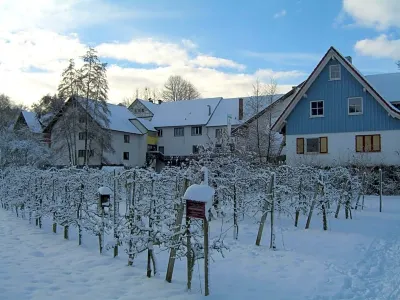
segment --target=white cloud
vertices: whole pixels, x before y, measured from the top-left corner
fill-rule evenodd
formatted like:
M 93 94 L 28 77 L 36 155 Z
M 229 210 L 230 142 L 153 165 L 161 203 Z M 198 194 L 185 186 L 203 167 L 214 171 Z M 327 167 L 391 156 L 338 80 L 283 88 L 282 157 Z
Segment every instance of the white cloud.
M 114 18 L 121 20 L 127 16 L 146 17 L 155 17 L 157 13 L 123 11 L 105 2 L 96 0 L 96 15 L 92 14 L 94 0 L 66 0 L 62 2 L 55 0 L 19 0 L 0 0 L 0 93 L 5 93 L 18 102 L 29 106 L 45 94 L 56 92 L 62 71 L 68 64 L 68 59 L 73 58 L 77 59 L 85 53 L 87 45 L 81 41 L 78 35 L 73 33 L 75 29 L 99 23 L 104 24 Z M 297 71 L 277 72 L 270 70 L 260 70 L 253 74 L 243 73 L 244 65 L 229 59 L 200 53 L 196 44 L 190 40 L 175 42 L 157 40 L 153 38 L 132 39 L 129 43 L 103 43 L 96 46 L 104 62 L 109 58 L 124 61 L 109 66 L 107 74 L 110 89 L 109 98 L 112 103 L 119 103 L 124 97 L 132 96 L 136 88 L 149 87 L 161 88 L 168 77 L 173 74 L 180 75 L 189 80 L 197 87 L 204 97 L 218 96 L 229 97 L 247 95 L 251 89 L 251 85 L 257 77 L 264 79 L 272 77 L 283 80 L 293 80 L 295 85 L 302 73 Z M 143 65 L 142 67 L 126 67 L 125 61 Z M 233 69 L 230 73 L 219 70 L 220 67 Z M 281 92 L 289 90 L 291 86 L 280 86 Z M 157 67 L 148 67 L 147 64 L 155 64 Z
M 384 30 L 390 27 L 400 27 L 400 0 L 343 0 L 343 11 L 353 18 L 358 25 L 366 27 L 374 28 L 378 30 Z M 338 19 L 343 21 L 343 15 Z
M 273 79 L 278 80 L 283 79 L 288 80 L 286 79 L 298 78 L 307 76 L 307 73 L 298 71 L 297 70 L 289 71 L 274 71 L 271 69 L 261 69 L 256 71 L 254 75 L 258 78 L 268 81 L 273 78 Z
M 280 18 L 286 16 L 287 12 L 284 8 L 282 11 L 281 9 L 281 11 L 274 14 L 274 18 Z
M 358 41 L 357 42 L 354 47 L 357 53 L 361 55 L 374 57 L 381 58 L 388 58 L 396 60 L 400 60 L 400 40 L 390 40 L 387 35 L 383 34 L 374 39 L 366 39 Z
M 117 43 L 106 43 L 98 45 L 96 48 L 100 56 L 121 60 L 125 60 L 142 64 L 147 64 L 168 65 L 182 63 L 186 63 L 189 59 L 187 51 L 182 45 L 166 42 L 157 41 L 151 38 L 145 39 L 137 39 L 125 44 Z M 185 45 L 189 44 L 186 40 Z
M 246 68 L 245 65 L 237 63 L 231 60 L 212 56 L 202 55 L 198 55 L 198 56 L 190 61 L 193 64 L 202 67 L 212 67 L 210 68 L 225 67 L 239 70 L 243 70 Z

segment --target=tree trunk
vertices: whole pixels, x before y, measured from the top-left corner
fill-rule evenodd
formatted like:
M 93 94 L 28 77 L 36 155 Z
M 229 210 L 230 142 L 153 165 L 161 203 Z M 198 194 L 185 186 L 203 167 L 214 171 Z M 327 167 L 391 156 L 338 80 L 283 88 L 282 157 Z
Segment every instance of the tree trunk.
M 335 214 L 335 218 L 337 219 L 339 215 L 341 203 L 341 198 L 338 200 L 337 207 Z
M 300 211 L 299 209 L 296 209 L 295 216 L 295 227 L 298 227 L 298 223 L 299 219 Z
M 328 230 L 327 217 L 325 206 L 325 205 L 323 202 L 321 206 L 322 211 L 323 223 L 323 230 L 326 230 L 324 231 Z
M 314 195 L 314 197 L 312 201 L 310 209 L 307 220 L 306 224 L 305 229 L 309 229 L 310 227 L 311 220 L 313 212 L 317 199 L 319 192 L 319 185 L 317 182 L 316 189 Z
M 233 217 L 234 221 L 234 232 L 233 236 L 236 241 L 238 238 L 239 227 L 238 224 L 238 207 L 237 198 L 236 183 L 234 183 L 233 188 L 233 195 L 234 213 Z
M 275 239 L 274 220 L 274 209 L 275 203 L 274 194 L 275 176 L 275 175 L 273 172 L 271 179 L 272 192 L 271 195 L 271 212 L 270 217 L 271 215 L 270 223 L 271 221 L 271 234 L 270 245 L 270 249 L 276 250 Z

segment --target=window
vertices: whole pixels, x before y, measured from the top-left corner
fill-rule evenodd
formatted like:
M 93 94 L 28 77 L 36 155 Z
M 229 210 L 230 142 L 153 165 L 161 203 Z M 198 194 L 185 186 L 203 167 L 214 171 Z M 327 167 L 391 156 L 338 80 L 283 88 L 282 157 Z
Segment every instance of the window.
M 86 134 L 86 132 L 79 132 L 79 140 L 85 140 Z
M 192 148 L 192 153 L 194 154 L 198 154 L 199 152 L 199 146 L 197 145 L 193 145 Z
M 147 147 L 147 151 L 157 151 L 157 146 L 156 145 L 152 145 L 148 144 Z
M 319 137 L 315 138 L 310 138 L 306 139 L 302 138 L 297 138 L 296 141 L 296 153 L 299 154 L 309 153 L 310 154 L 315 153 L 319 153 L 324 154 L 328 153 L 328 138 L 326 137 Z
M 83 116 L 79 117 L 79 123 L 85 123 L 85 118 L 86 117 Z
M 378 133 L 378 135 L 360 135 L 356 136 L 356 152 L 380 152 L 381 150 L 381 137 Z
M 178 128 L 174 128 L 174 136 L 176 137 L 180 136 L 184 136 L 184 128 L 182 127 L 176 127 Z
M 323 117 L 324 115 L 324 101 L 320 100 L 322 101 L 311 101 L 310 104 L 310 116 L 313 117 Z
M 363 105 L 362 99 L 363 101 L 362 97 L 354 97 L 348 99 L 348 114 L 351 115 L 358 115 L 363 113 L 363 108 L 362 103 Z
M 222 129 L 215 129 L 215 137 L 217 138 L 221 138 L 222 136 Z
M 124 143 L 130 143 L 130 135 L 124 135 Z
M 83 157 L 81 158 L 85 157 L 85 150 L 78 150 L 78 157 Z M 89 157 L 93 157 L 94 155 L 94 150 L 86 150 L 88 151 L 88 155 Z
M 164 154 L 164 146 L 159 146 L 158 149 L 159 152 Z
M 215 148 L 220 148 L 218 149 L 222 148 L 222 144 L 215 144 Z
M 157 135 L 158 137 L 162 137 L 163 135 L 163 130 L 162 129 L 158 129 L 157 131 Z
M 123 152 L 123 159 L 125 160 L 129 160 L 129 152 Z
M 306 152 L 309 153 L 318 153 L 319 151 L 319 138 L 309 138 L 311 139 L 306 139 Z
M 202 127 L 200 126 L 194 126 L 196 127 L 191 127 L 191 135 L 194 136 L 202 135 Z
M 338 65 L 330 65 L 329 70 L 329 79 L 332 80 L 340 80 L 341 78 L 341 67 L 338 63 Z

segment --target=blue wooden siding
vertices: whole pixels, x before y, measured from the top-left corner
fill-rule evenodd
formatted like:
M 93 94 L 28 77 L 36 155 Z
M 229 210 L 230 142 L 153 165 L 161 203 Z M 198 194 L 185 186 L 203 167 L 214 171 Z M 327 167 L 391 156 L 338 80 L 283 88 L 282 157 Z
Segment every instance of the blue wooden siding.
M 329 65 L 340 63 L 335 60 L 331 60 L 316 79 L 307 92 L 307 98 L 302 98 L 287 119 L 286 130 L 286 134 L 290 135 L 307 134 L 330 133 L 365 131 L 376 131 L 400 129 L 400 120 L 392 118 L 388 113 L 369 93 L 363 91 L 363 87 L 341 64 L 341 80 L 329 81 Z M 363 97 L 363 115 L 348 115 L 348 97 Z M 310 102 L 317 100 L 324 100 L 324 117 L 310 118 Z

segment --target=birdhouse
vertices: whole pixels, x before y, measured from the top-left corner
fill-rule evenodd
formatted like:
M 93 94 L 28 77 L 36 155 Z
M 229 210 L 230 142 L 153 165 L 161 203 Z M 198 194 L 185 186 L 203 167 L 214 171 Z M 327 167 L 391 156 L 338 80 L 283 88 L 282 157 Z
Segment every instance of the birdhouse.
M 194 184 L 189 187 L 186 191 L 184 195 L 184 200 L 186 200 L 186 213 L 187 217 L 193 218 L 204 219 L 206 218 L 206 210 L 208 211 L 212 204 L 212 200 L 215 192 L 213 188 L 207 185 L 203 184 Z
M 99 195 L 100 193 L 99 206 L 104 209 L 105 207 L 109 207 L 110 205 L 110 197 L 112 193 L 111 189 L 107 187 L 101 187 L 98 189 Z

